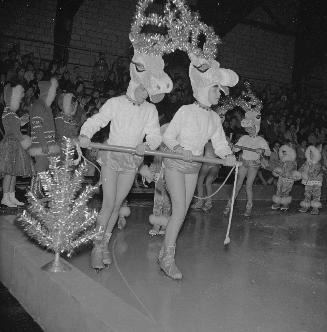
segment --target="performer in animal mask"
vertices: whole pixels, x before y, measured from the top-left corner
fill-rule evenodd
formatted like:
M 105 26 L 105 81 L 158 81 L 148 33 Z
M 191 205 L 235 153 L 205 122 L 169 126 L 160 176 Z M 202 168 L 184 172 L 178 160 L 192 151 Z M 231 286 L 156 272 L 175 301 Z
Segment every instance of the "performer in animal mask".
M 220 91 L 225 87 L 234 87 L 238 81 L 238 75 L 232 70 L 221 68 L 219 63 L 214 60 L 218 39 L 209 28 L 193 16 L 189 25 L 184 27 L 183 30 L 190 31 L 207 32 L 207 40 L 202 50 L 193 44 L 188 47 L 190 60 L 189 75 L 195 100 L 192 104 L 182 106 L 177 112 L 163 135 L 163 140 L 167 151 L 172 151 L 184 155 L 184 160 L 164 159 L 164 173 L 168 191 L 170 195 L 172 204 L 172 213 L 169 219 L 163 244 L 159 254 L 159 265 L 166 275 L 174 279 L 182 279 L 182 274 L 175 262 L 176 241 L 195 191 L 199 171 L 202 163 L 192 162 L 192 155 L 202 157 L 205 145 L 210 139 L 216 155 L 225 160 L 226 165 L 234 165 L 236 160 L 226 140 L 219 115 L 211 109 L 211 105 L 216 105 L 220 97 Z M 184 14 L 183 20 L 190 18 Z
M 87 120 L 81 128 L 79 141 L 82 147 L 89 147 L 91 137 L 110 122 L 111 124 L 108 144 L 131 147 L 136 147 L 137 155 L 115 152 L 101 152 L 99 160 L 101 167 L 101 173 L 103 193 L 103 200 L 102 207 L 97 220 L 97 227 L 98 235 L 95 240 L 91 256 L 91 266 L 95 269 L 100 270 L 111 263 L 111 256 L 108 246 L 113 229 L 117 221 L 120 207 L 128 194 L 133 184 L 136 173 L 143 159 L 145 148 L 155 150 L 160 144 L 162 140 L 161 136 L 157 110 L 153 104 L 146 101 L 147 97 L 154 101 L 159 101 L 163 98 L 165 93 L 169 93 L 172 89 L 172 81 L 164 71 L 164 62 L 162 58 L 162 53 L 158 48 L 154 51 L 151 46 L 143 41 L 140 29 L 135 28 L 138 16 L 138 12 L 132 27 L 130 38 L 134 48 L 134 55 L 130 64 L 130 82 L 126 94 L 109 99 L 102 107 L 98 113 Z M 145 136 L 146 142 L 142 143 Z
M 235 197 L 236 198 L 241 188 L 246 176 L 246 184 L 247 202 L 244 216 L 249 217 L 251 214 L 253 203 L 253 190 L 252 188 L 254 180 L 261 165 L 261 155 L 270 156 L 270 149 L 268 144 L 264 138 L 258 135 L 260 128 L 262 103 L 253 94 L 248 86 L 248 91 L 236 100 L 235 105 L 245 109 L 245 116 L 241 123 L 242 126 L 248 134 L 242 136 L 236 144 L 236 146 L 241 146 L 247 148 L 254 149 L 255 152 L 244 149 L 241 156 L 242 165 L 239 170 L 236 186 Z M 224 211 L 225 216 L 229 214 L 231 205 L 231 200 L 230 198 Z M 241 150 L 241 148 L 236 147 L 233 149 L 236 153 Z

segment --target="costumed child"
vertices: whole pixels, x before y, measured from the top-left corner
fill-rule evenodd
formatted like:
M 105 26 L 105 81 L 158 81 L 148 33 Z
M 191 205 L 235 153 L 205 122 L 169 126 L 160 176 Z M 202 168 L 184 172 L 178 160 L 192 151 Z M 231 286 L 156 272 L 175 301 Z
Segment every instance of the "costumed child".
M 31 146 L 31 137 L 24 135 L 22 135 L 20 129 L 21 125 L 21 121 L 16 113 L 19 109 L 20 103 L 24 95 L 24 89 L 20 84 L 12 88 L 9 84 L 4 87 L 4 94 L 5 108 L 1 118 L 5 133 L 4 139 L 0 143 L 0 176 L 3 177 L 3 197 L 0 203 L 11 208 L 24 205 L 25 204 L 16 199 L 15 194 L 16 176 L 26 177 L 31 177 L 33 174 L 33 167 L 31 158 L 26 151 Z
M 279 150 L 279 155 L 280 165 L 273 169 L 273 175 L 278 177 L 277 188 L 276 194 L 272 198 L 273 202 L 272 209 L 275 210 L 287 211 L 292 200 L 292 198 L 290 195 L 294 182 L 301 179 L 301 174 L 297 171 L 296 152 L 291 146 L 287 145 L 282 145 Z
M 56 96 L 56 91 L 58 86 L 58 82 L 54 77 L 49 81 L 42 81 L 38 82 L 40 92 L 39 97 L 33 104 L 30 113 L 31 136 L 32 142 L 31 148 L 29 150 L 30 155 L 35 158 L 35 170 L 37 174 L 32 179 L 31 190 L 40 197 L 44 196 L 42 192 L 40 179 L 37 173 L 47 171 L 49 167 L 49 156 L 59 154 L 60 148 L 56 141 L 56 136 L 55 125 L 51 106 Z
M 165 179 L 172 204 L 172 213 L 167 225 L 165 237 L 158 259 L 160 267 L 166 275 L 174 279 L 182 279 L 182 274 L 175 262 L 175 251 L 177 238 L 195 191 L 199 171 L 202 165 L 197 162 L 192 162 L 192 156 L 202 156 L 205 144 L 211 139 L 216 155 L 225 160 L 226 165 L 231 166 L 235 164 L 236 160 L 226 140 L 219 115 L 211 109 L 212 105 L 218 104 L 222 87 L 237 85 L 239 75 L 228 69 L 220 68 L 220 64 L 214 60 L 218 38 L 206 25 L 198 21 L 198 17 L 193 17 L 193 22 L 188 22 L 183 14 L 183 19 L 187 24 L 184 29 L 186 32 L 195 30 L 211 34 L 203 46 L 203 51 L 190 46 L 189 55 L 191 62 L 189 68 L 189 73 L 193 94 L 196 100 L 193 104 L 182 106 L 175 114 L 163 136 L 163 141 L 166 146 L 166 150 L 184 155 L 184 160 L 163 158 Z
M 76 97 L 71 93 L 64 93 L 59 96 L 58 101 L 58 105 L 61 110 L 61 112 L 55 119 L 56 136 L 56 140 L 60 145 L 62 142 L 64 137 L 73 139 L 77 137 L 79 133 L 78 123 L 73 118 L 76 112 L 78 103 Z
M 118 218 L 119 209 L 132 187 L 136 173 L 143 159 L 145 148 L 155 150 L 160 144 L 162 140 L 161 136 L 157 110 L 153 104 L 146 101 L 148 95 L 152 101 L 159 101 L 172 90 L 172 81 L 164 71 L 164 62 L 159 52 L 153 53 L 152 44 L 142 42 L 141 28 L 135 20 L 132 26 L 130 38 L 134 48 L 134 55 L 130 64 L 130 81 L 126 94 L 121 96 L 109 99 L 96 114 L 87 120 L 83 125 L 80 132 L 80 145 L 86 148 L 90 145 L 92 136 L 110 122 L 111 124 L 109 138 L 107 142 L 109 144 L 136 148 L 137 156 L 125 153 L 103 151 L 100 153 L 101 173 L 103 196 L 102 208 L 97 219 L 97 228 L 98 234 L 94 242 L 91 257 L 91 267 L 99 271 L 111 263 L 111 255 L 108 247 L 112 232 Z M 147 143 L 142 143 L 145 136 Z
M 321 190 L 323 179 L 323 172 L 321 162 L 321 144 L 318 148 L 312 145 L 310 145 L 306 150 L 305 154 L 306 160 L 299 170 L 301 174 L 302 182 L 305 185 L 304 200 L 300 202 L 300 207 L 299 212 L 304 213 L 308 211 L 310 207 L 312 208 L 311 213 L 313 215 L 319 215 L 319 210 L 322 206 L 320 201 L 321 199 Z
M 154 226 L 149 231 L 150 236 L 160 235 L 164 235 L 169 218 L 171 215 L 171 202 L 170 197 L 168 193 L 166 184 L 164 176 L 164 168 L 162 160 L 162 157 L 158 157 L 156 156 L 153 161 L 149 168 L 154 175 L 155 187 L 154 194 L 153 209 L 153 213 L 149 217 L 149 222 Z M 161 126 L 161 134 L 163 135 L 169 124 L 168 123 Z M 161 144 L 161 149 L 163 149 L 165 145 Z
M 235 200 L 237 196 L 246 177 L 246 187 L 247 201 L 244 216 L 250 217 L 251 215 L 253 204 L 253 183 L 261 166 L 261 160 L 263 156 L 270 156 L 270 149 L 265 139 L 258 135 L 260 128 L 261 116 L 262 102 L 254 96 L 249 87 L 247 86 L 247 92 L 243 92 L 242 96 L 236 99 L 235 104 L 245 110 L 245 118 L 241 121 L 241 125 L 249 135 L 243 135 L 238 141 L 233 149 L 235 153 L 242 150 L 242 154 L 241 158 L 242 164 L 239 169 L 235 192 Z M 229 215 L 231 204 L 231 199 L 229 199 L 227 205 L 224 210 L 224 215 Z M 246 150 L 246 148 L 254 149 L 255 151 Z M 236 147 L 238 146 L 244 147 L 244 149 Z

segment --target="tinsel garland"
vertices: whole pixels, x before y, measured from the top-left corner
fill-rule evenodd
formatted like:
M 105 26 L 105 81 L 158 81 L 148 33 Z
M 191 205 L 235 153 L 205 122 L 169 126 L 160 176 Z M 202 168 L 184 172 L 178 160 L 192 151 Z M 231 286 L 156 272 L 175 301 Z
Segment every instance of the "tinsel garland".
M 181 0 L 167 0 L 164 7 L 164 16 L 153 13 L 146 16 L 145 12 L 148 7 L 154 0 L 139 0 L 133 22 L 131 27 L 130 38 L 134 48 L 137 52 L 155 55 L 162 55 L 166 53 L 171 53 L 177 50 L 184 51 L 189 54 L 193 54 L 208 59 L 214 59 L 217 52 L 217 46 L 220 41 L 219 37 L 215 33 L 213 29 L 200 21 L 199 13 L 193 13 L 185 3 Z M 167 34 L 151 33 L 143 33 L 142 30 L 144 26 L 152 26 L 163 27 L 167 29 Z M 199 39 L 202 34 L 206 38 L 202 49 L 199 45 Z
M 66 251 L 69 257 L 76 248 L 92 240 L 96 234 L 95 227 L 95 221 L 97 216 L 97 212 L 88 208 L 87 203 L 98 188 L 98 185 L 93 186 L 89 185 L 81 191 L 85 174 L 87 170 L 87 166 L 84 162 L 75 169 L 73 163 L 75 150 L 73 141 L 64 138 L 61 157 L 51 157 L 50 162 L 49 171 L 45 172 L 39 173 L 41 183 L 47 197 L 47 202 L 41 200 L 32 192 L 28 192 L 29 204 L 28 209 L 23 212 L 20 218 L 26 232 L 29 236 L 33 238 L 42 246 L 55 252 L 62 253 Z
M 225 98 L 222 103 L 218 105 L 215 109 L 215 110 L 218 114 L 222 114 L 224 115 L 230 110 L 234 109 L 236 105 L 235 104 L 235 100 L 233 98 L 229 97 L 225 97 Z
M 235 100 L 235 106 L 239 106 L 240 107 L 246 112 L 253 112 L 260 113 L 263 107 L 262 101 L 256 97 L 252 91 L 250 84 L 251 83 L 245 83 L 246 91 L 243 91 L 241 96 L 236 99 Z

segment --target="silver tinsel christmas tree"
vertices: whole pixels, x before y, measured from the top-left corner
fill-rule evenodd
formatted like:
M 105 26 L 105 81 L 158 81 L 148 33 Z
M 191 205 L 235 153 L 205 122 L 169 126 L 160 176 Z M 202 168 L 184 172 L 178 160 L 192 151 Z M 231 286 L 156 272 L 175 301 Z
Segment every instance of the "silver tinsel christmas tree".
M 65 139 L 62 145 L 62 157 L 51 157 L 49 171 L 40 173 L 39 174 L 46 199 L 39 199 L 31 190 L 28 194 L 29 200 L 29 206 L 22 214 L 20 218 L 26 232 L 30 237 L 34 239 L 42 246 L 55 253 L 55 260 L 44 267 L 45 270 L 56 272 L 65 271 L 65 264 L 59 260 L 60 254 L 66 252 L 69 258 L 75 249 L 92 240 L 96 234 L 95 229 L 95 222 L 97 215 L 96 210 L 90 210 L 87 206 L 88 201 L 98 188 L 98 185 L 93 186 L 89 185 L 82 189 L 84 175 L 87 170 L 87 165 L 85 162 L 76 167 L 74 165 L 74 144 L 70 139 Z

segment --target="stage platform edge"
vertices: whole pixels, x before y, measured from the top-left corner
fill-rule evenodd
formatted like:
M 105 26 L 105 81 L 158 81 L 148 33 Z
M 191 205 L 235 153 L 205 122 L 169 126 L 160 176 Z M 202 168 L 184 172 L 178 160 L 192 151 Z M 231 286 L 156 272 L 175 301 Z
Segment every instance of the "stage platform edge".
M 101 285 L 67 262 L 71 266 L 71 271 L 62 273 L 50 273 L 40 270 L 42 266 L 53 259 L 54 255 L 42 249 L 30 241 L 16 225 L 14 216 L 0 216 L 0 280 L 18 300 L 24 308 L 42 328 L 46 332 L 144 332 L 163 332 L 152 320 L 128 304 Z

